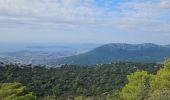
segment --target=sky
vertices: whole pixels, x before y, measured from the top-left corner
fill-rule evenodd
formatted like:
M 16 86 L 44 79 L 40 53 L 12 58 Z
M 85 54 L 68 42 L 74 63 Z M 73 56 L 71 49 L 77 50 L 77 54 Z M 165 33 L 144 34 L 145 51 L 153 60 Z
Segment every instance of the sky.
M 170 44 L 170 0 L 0 0 L 0 43 L 103 43 L 101 44 L 108 43 L 149 43 L 166 44 Z

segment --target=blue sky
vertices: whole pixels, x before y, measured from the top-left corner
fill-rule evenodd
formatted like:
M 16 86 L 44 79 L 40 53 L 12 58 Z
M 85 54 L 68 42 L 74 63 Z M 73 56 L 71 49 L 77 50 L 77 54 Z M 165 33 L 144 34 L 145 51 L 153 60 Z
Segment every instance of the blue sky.
M 109 42 L 118 43 L 145 43 L 170 44 L 170 0 L 0 0 L 0 43 L 19 43 L 35 43 L 33 42 L 40 43 L 97 43 L 111 43 Z

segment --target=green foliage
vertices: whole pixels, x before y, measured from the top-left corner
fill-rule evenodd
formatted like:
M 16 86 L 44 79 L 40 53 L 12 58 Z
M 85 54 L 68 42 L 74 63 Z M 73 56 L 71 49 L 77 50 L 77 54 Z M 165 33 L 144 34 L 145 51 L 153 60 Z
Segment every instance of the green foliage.
M 170 100 L 170 89 L 163 88 L 165 89 L 158 89 L 153 92 L 147 100 Z
M 151 83 L 151 89 L 150 94 L 151 98 L 150 96 L 149 100 L 155 100 L 153 99 L 158 100 L 170 100 L 170 59 L 166 59 L 164 63 L 164 68 L 158 71 Z
M 121 96 L 121 94 L 119 90 L 117 90 L 115 91 L 107 94 L 109 95 L 106 96 L 106 100 L 123 100 Z
M 0 86 L 0 99 L 7 100 L 33 100 L 37 98 L 33 95 L 32 94 L 32 93 L 27 91 L 26 87 L 21 85 L 20 83 L 1 83 Z
M 36 100 L 34 99 L 43 100 L 170 100 L 170 59 L 165 59 L 164 66 L 161 70 L 160 67 L 162 65 L 151 63 L 140 63 L 122 62 L 118 62 L 109 64 L 105 64 L 93 66 L 64 65 L 59 68 L 47 68 L 39 66 L 36 66 L 32 68 L 27 66 L 9 65 L 5 67 L 0 67 L 0 100 Z M 33 91 L 36 96 L 35 96 L 29 91 Z M 20 85 L 21 82 L 24 86 Z M 146 71 L 139 71 L 144 70 Z
M 13 82 L 17 82 L 21 83 L 29 89 L 29 91 L 33 91 L 33 92 L 37 97 L 41 99 L 44 97 L 52 96 L 57 97 L 57 99 L 62 100 L 70 96 L 76 97 L 79 96 L 94 98 L 94 99 L 99 98 L 105 97 L 106 96 L 108 92 L 122 88 L 128 81 L 126 76 L 133 72 L 137 70 L 145 70 L 151 73 L 155 73 L 159 69 L 161 65 L 153 63 L 142 63 L 122 62 L 116 62 L 109 64 L 105 64 L 93 66 L 89 66 L 67 65 L 63 65 L 62 67 L 56 68 L 47 68 L 39 66 L 30 67 L 26 66 L 12 65 L 8 65 L 5 67 L 0 67 L 0 82 L 3 83 Z M 102 95 L 102 97 L 99 96 Z
M 163 69 L 162 69 L 159 71 L 158 72 L 155 76 L 155 77 L 151 83 L 151 87 L 152 91 L 159 89 L 168 88 L 170 89 L 170 70 L 169 70 L 165 68 Z
M 170 60 L 168 59 L 166 59 L 164 63 L 164 68 L 159 70 L 156 75 L 153 75 L 149 74 L 145 71 L 138 71 L 129 75 L 128 76 L 128 84 L 127 84 L 122 88 L 121 92 L 115 92 L 112 94 L 112 98 L 110 95 L 110 98 L 107 100 L 170 100 L 170 68 L 169 70 L 170 64 Z
M 170 70 L 170 58 L 166 58 L 168 59 L 165 59 L 164 64 L 164 66 L 165 68 Z
M 42 99 L 43 100 L 57 100 L 55 96 L 47 96 Z
M 143 100 L 145 97 L 146 99 L 146 97 L 149 92 L 150 82 L 152 78 L 151 74 L 150 76 L 146 71 L 138 71 L 134 73 L 133 73 L 130 75 L 128 75 L 128 81 L 129 83 L 125 85 L 125 86 L 122 90 L 122 96 L 124 100 Z
M 81 96 L 78 96 L 73 99 L 77 100 L 85 100 L 85 97 Z

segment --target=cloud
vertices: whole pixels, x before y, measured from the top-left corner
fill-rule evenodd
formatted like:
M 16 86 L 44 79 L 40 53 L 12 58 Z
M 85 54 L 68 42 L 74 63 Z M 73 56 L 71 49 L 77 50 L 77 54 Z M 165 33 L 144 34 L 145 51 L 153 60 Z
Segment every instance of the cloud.
M 170 8 L 167 6 L 170 6 L 170 1 L 168 0 L 147 0 L 149 1 L 141 2 L 136 2 L 136 1 L 120 3 L 119 4 L 118 8 L 119 8 L 121 13 L 121 17 L 119 17 L 116 21 L 112 21 L 114 22 L 109 24 L 123 29 L 124 29 L 137 32 L 144 32 L 151 33 L 149 32 L 156 33 L 170 33 L 170 16 L 169 11 L 170 13 Z M 115 25 L 117 24 L 118 26 Z
M 160 4 L 160 7 L 167 9 L 170 9 L 170 1 L 168 0 L 162 0 Z
M 141 0 L 129 0 L 125 0 L 121 2 L 115 2 L 115 0 L 105 1 L 103 0 L 104 3 L 103 5 L 97 5 L 97 2 L 101 2 L 102 0 L 0 0 L 0 23 L 22 23 L 26 24 L 45 25 L 66 25 L 64 26 L 73 25 L 78 25 L 76 26 L 85 25 L 96 25 L 100 27 L 104 26 L 116 28 L 125 30 L 132 31 L 136 30 L 136 32 L 140 31 L 141 32 L 152 32 L 159 33 L 157 32 L 169 33 L 170 25 L 170 0 Z
M 1 0 L 0 3 L 0 15 L 4 17 L 3 21 L 4 20 L 8 20 L 9 19 L 14 20 L 18 18 L 19 19 L 22 21 L 23 17 L 25 17 L 28 19 L 34 19 L 34 21 L 41 22 L 45 22 L 64 23 L 91 23 L 96 20 L 100 18 L 104 15 L 106 15 L 108 14 L 104 12 L 104 10 L 99 8 L 95 6 L 93 6 L 94 1 L 92 0 Z

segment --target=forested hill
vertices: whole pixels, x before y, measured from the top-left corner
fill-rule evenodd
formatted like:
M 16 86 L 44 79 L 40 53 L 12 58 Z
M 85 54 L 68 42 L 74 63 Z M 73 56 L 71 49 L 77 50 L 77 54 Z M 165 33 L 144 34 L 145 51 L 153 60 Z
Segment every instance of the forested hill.
M 104 45 L 86 53 L 74 56 L 64 58 L 57 60 L 54 62 L 52 63 L 59 64 L 94 64 L 98 64 L 109 63 L 113 61 L 137 61 L 154 62 L 162 62 L 166 57 L 170 57 L 170 46 L 168 45 L 158 45 L 149 43 L 141 44 L 129 44 L 115 43 L 111 43 L 113 44 L 108 44 Z

